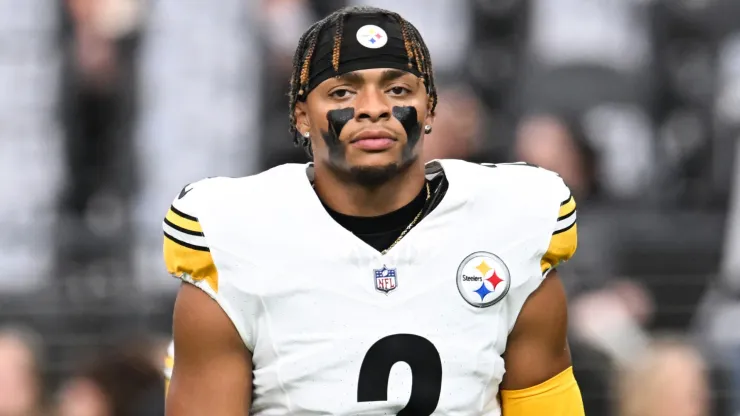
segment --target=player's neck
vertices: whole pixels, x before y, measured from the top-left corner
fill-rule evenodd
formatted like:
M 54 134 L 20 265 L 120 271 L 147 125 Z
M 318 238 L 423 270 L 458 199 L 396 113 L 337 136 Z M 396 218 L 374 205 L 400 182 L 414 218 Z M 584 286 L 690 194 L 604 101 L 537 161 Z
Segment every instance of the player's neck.
M 370 188 L 354 183 L 343 181 L 329 172 L 322 172 L 317 167 L 314 185 L 317 194 L 324 204 L 336 212 L 347 215 L 362 217 L 371 217 L 383 215 L 399 209 L 410 203 L 419 193 L 425 182 L 424 164 L 417 166 L 412 166 L 404 173 L 379 186 Z

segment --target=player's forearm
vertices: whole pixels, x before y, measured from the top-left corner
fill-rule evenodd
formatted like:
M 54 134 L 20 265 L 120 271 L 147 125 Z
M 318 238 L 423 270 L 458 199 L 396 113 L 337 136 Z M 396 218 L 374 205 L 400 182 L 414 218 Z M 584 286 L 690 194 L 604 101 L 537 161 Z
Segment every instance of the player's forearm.
M 536 386 L 520 390 L 505 390 L 501 392 L 503 416 L 532 416 L 539 415 L 562 416 L 581 416 L 585 414 L 580 391 L 571 367 L 556 376 Z

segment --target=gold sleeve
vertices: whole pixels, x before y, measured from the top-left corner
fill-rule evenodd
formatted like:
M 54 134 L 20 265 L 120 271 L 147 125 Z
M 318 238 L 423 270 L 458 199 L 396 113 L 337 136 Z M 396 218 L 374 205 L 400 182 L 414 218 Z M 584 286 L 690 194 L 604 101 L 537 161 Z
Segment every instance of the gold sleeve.
M 576 253 L 578 238 L 577 240 L 576 202 L 571 194 L 560 205 L 558 216 L 547 250 L 541 260 L 541 268 L 543 275 L 555 268 L 561 263 L 570 259 Z
M 557 375 L 536 386 L 520 390 L 501 390 L 501 397 L 503 416 L 537 416 L 541 415 L 556 416 L 584 416 L 585 412 L 579 387 L 574 377 L 572 366 Z
M 218 273 L 204 235 L 203 230 L 196 216 L 184 212 L 176 208 L 173 204 L 166 214 L 163 224 L 164 234 L 163 252 L 167 271 L 173 276 L 203 288 L 202 282 L 206 282 L 209 289 L 218 294 Z

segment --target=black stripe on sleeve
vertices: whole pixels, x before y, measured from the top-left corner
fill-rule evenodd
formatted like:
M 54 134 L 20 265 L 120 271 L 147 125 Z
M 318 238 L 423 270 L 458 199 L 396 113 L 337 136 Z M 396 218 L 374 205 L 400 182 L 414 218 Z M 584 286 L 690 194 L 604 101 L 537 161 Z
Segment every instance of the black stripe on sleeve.
M 562 229 L 556 231 L 552 233 L 552 235 L 556 235 L 567 231 L 576 225 L 577 221 L 574 221 L 573 223 L 566 227 Z
M 210 252 L 210 249 L 207 247 L 199 246 L 184 242 L 170 235 L 166 232 L 164 232 L 164 236 L 174 242 L 184 247 L 194 250 L 201 251 Z
M 557 220 L 558 221 L 560 221 L 566 219 L 575 214 L 576 210 L 574 206 L 574 209 L 569 213 L 559 217 Z
M 165 218 L 164 223 L 176 230 L 189 235 L 198 236 L 204 236 L 204 232 L 192 231 L 187 229 L 179 226 L 171 222 Z
M 176 214 L 181 217 L 188 220 L 195 221 L 197 222 L 198 220 L 196 217 L 186 214 L 174 207 L 174 205 L 171 205 L 170 209 Z

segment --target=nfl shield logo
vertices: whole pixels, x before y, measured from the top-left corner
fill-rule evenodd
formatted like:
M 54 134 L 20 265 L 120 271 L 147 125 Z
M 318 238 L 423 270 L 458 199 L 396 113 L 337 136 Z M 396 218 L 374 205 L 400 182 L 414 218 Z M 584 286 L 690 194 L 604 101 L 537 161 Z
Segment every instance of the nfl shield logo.
M 384 265 L 382 269 L 374 269 L 375 285 L 376 290 L 387 294 L 392 291 L 396 289 L 397 285 L 397 277 L 395 268 L 388 268 Z

